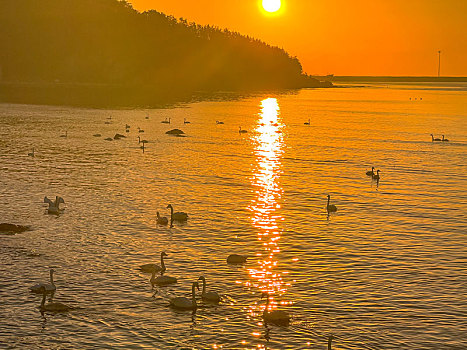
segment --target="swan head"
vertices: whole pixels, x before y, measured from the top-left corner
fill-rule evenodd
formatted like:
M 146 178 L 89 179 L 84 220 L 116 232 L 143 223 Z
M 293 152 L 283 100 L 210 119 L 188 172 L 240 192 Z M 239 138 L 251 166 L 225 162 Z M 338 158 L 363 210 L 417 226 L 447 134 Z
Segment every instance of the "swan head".
M 170 203 L 168 206 L 167 204 L 167 209 L 173 209 L 172 205 Z
M 327 198 L 330 199 L 330 195 L 328 193 Z
M 198 282 L 193 282 L 192 285 L 193 290 L 195 287 L 198 289 L 199 292 L 200 288 Z
M 168 256 L 164 250 L 162 253 L 161 251 L 161 257 L 168 257 Z
M 203 276 L 201 276 L 197 279 L 202 281 L 205 282 L 205 277 Z

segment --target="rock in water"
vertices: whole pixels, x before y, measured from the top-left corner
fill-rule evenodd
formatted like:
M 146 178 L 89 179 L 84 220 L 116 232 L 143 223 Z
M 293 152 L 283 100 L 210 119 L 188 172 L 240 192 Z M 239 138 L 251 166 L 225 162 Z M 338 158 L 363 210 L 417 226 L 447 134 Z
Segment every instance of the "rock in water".
M 18 225 L 6 223 L 0 223 L 0 232 L 3 233 L 20 233 L 28 230 L 31 228 L 28 226 Z
M 168 131 L 167 130 L 166 134 L 173 135 L 181 135 L 185 133 L 181 130 L 179 129 L 173 129 Z

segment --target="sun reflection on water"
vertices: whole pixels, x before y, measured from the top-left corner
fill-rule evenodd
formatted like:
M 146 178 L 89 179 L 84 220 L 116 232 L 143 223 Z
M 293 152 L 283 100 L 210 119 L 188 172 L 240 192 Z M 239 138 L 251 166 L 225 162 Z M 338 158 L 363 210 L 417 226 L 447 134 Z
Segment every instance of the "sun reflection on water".
M 250 280 L 248 284 L 258 288 L 259 290 L 270 294 L 270 309 L 276 308 L 277 304 L 274 297 L 281 296 L 286 292 L 288 284 L 283 280 L 281 272 L 278 268 L 277 255 L 280 251 L 279 243 L 282 231 L 280 223 L 283 219 L 279 212 L 281 195 L 283 191 L 279 181 L 282 170 L 282 158 L 284 150 L 284 139 L 282 131 L 284 126 L 280 118 L 280 108 L 276 98 L 268 98 L 261 101 L 261 110 L 253 138 L 256 164 L 251 180 L 252 185 L 255 190 L 255 195 L 248 209 L 252 212 L 251 218 L 253 226 L 257 229 L 258 240 L 262 242 L 263 249 L 258 255 L 258 265 L 249 269 Z M 257 306 L 252 306 L 249 313 L 257 313 Z

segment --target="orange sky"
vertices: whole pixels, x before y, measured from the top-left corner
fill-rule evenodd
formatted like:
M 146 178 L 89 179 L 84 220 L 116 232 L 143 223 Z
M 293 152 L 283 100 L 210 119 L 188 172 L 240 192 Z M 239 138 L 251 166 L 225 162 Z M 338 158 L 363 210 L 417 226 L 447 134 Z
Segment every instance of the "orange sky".
M 283 8 L 279 14 L 272 16 L 261 10 L 259 0 L 128 0 L 138 10 L 154 9 L 161 12 L 201 24 L 210 24 L 225 28 L 258 38 L 270 44 L 281 47 L 300 60 L 306 73 L 313 74 L 357 75 L 406 75 L 410 76 L 437 75 L 438 56 L 436 51 L 441 50 L 441 76 L 467 76 L 467 0 L 282 0 Z

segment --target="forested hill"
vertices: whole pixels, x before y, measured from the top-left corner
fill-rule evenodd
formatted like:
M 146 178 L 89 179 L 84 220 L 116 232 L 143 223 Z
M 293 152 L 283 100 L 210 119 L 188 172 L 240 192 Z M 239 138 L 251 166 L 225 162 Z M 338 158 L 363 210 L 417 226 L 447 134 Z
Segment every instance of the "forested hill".
M 106 0 L 0 0 L 0 58 L 1 78 L 3 82 L 19 82 L 77 84 L 97 84 L 135 86 L 148 86 L 189 91 L 241 90 L 319 86 L 319 81 L 302 74 L 300 61 L 283 50 L 247 36 L 210 26 L 202 26 L 169 16 L 156 11 L 138 12 L 126 1 Z

